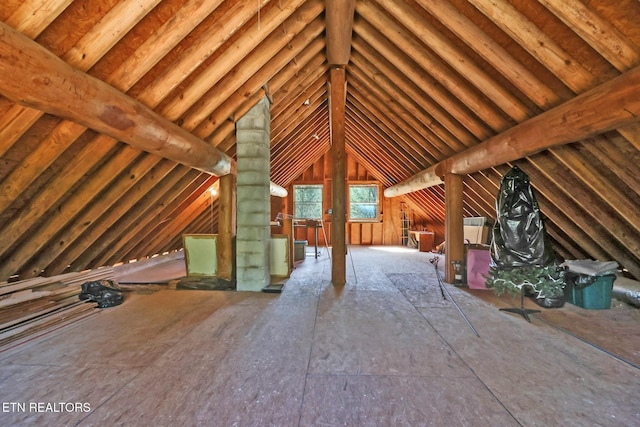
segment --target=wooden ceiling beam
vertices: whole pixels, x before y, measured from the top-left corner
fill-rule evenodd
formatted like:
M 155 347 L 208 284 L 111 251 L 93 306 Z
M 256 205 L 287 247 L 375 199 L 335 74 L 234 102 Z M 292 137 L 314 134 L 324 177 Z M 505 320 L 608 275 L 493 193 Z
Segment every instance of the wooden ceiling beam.
M 148 194 L 142 199 L 119 220 L 117 224 L 107 230 L 96 243 L 102 245 L 99 252 L 91 262 L 91 267 L 107 265 L 112 265 L 120 260 L 111 259 L 118 254 L 125 254 L 124 248 L 126 244 L 132 241 L 148 239 L 142 231 L 152 223 L 157 224 L 163 217 L 162 212 L 165 208 L 168 200 L 174 200 L 198 178 L 202 180 L 208 175 L 199 173 L 198 171 L 181 168 L 184 174 L 170 174 L 159 183 L 159 188 Z
M 380 181 L 386 185 L 390 176 L 407 174 L 408 166 L 397 153 L 396 149 L 384 144 L 385 137 L 380 129 L 369 126 L 352 114 L 350 105 L 346 123 L 346 128 L 348 139 L 348 147 L 359 155 L 360 158 L 367 159 L 369 164 L 376 164 L 375 170 L 379 171 L 385 178 Z
M 311 109 L 294 122 L 290 123 L 291 130 L 286 136 L 275 141 L 271 146 L 272 156 L 274 164 L 281 158 L 290 159 L 291 155 L 290 150 L 300 144 L 306 144 L 310 142 L 315 142 L 320 141 L 313 136 L 322 125 L 328 126 L 325 120 L 326 116 L 321 110 L 326 107 L 326 97 L 318 100 Z M 294 157 L 293 161 L 297 160 Z
M 195 200 L 190 203 L 180 212 L 167 223 L 163 225 L 159 233 L 152 236 L 150 240 L 141 243 L 132 251 L 140 256 L 156 253 L 161 250 L 168 240 L 167 235 L 171 239 L 175 236 L 181 235 L 183 230 L 200 214 L 205 210 L 210 209 L 211 201 L 211 196 L 205 191 Z
M 122 11 L 122 6 L 116 8 L 101 19 L 101 24 L 97 25 L 81 38 L 73 48 L 64 56 L 63 60 L 81 71 L 86 71 L 93 65 L 122 37 L 124 33 L 139 21 L 152 8 L 153 4 L 141 4 L 137 11 L 124 19 L 118 18 L 115 12 Z M 40 0 L 30 0 L 22 3 L 22 5 L 4 22 L 29 38 L 33 39 L 45 29 L 45 25 L 55 18 L 66 9 L 70 2 L 57 0 L 44 2 Z M 17 104 L 15 104 L 9 113 L 0 118 L 0 155 L 5 153 L 45 112 Z M 87 50 L 90 45 L 92 51 L 84 59 L 82 52 Z M 110 31 L 106 35 L 104 31 L 105 25 L 111 25 Z M 11 121 L 12 117 L 18 120 Z
M 158 0 L 143 0 L 141 1 L 124 1 L 119 3 L 112 9 L 62 57 L 63 61 L 80 70 L 86 72 L 100 59 L 134 26 L 150 11 L 157 5 Z M 44 29 L 44 20 L 53 19 L 67 7 L 69 2 L 61 2 L 57 0 L 44 4 L 39 0 L 31 0 L 22 4 L 5 23 L 32 40 Z M 32 125 L 44 113 L 36 109 L 29 109 L 22 105 L 16 105 L 12 114 L 21 115 L 21 129 L 14 134 L 15 139 L 8 140 L 0 138 L 3 147 L 9 146 Z M 42 11 L 53 14 L 44 18 Z M 4 117 L 0 121 L 0 127 L 4 128 Z M 30 10 L 26 7 L 36 8 Z M 6 151 L 5 147 L 1 151 Z
M 368 88 L 360 82 L 358 78 L 352 76 L 350 80 L 352 88 L 350 95 L 350 104 L 349 113 L 351 117 L 363 122 L 365 126 L 379 129 L 384 135 L 380 137 L 380 141 L 387 142 L 396 151 L 392 156 L 400 160 L 412 169 L 437 162 L 430 154 L 422 151 L 420 146 L 422 142 L 419 135 L 407 131 L 408 126 L 404 123 L 402 118 L 397 116 L 385 106 L 385 102 L 378 103 L 376 99 L 372 100 L 367 98 Z
M 295 110 L 291 109 L 291 113 L 283 117 L 273 124 L 271 146 L 272 156 L 277 155 L 278 151 L 282 145 L 297 138 L 302 134 L 311 134 L 309 129 L 304 128 L 301 124 L 308 117 L 316 113 L 317 109 L 322 107 L 327 99 L 326 86 L 326 82 L 319 81 L 315 86 L 316 91 L 309 94 L 309 104 Z
M 4 96 L 20 104 L 66 118 L 128 143 L 138 148 L 215 175 L 223 175 L 234 172 L 234 161 L 228 156 L 109 85 L 73 68 L 46 49 L 1 22 L 0 55 L 5 58 L 0 64 L 0 74 L 13 76 L 13 79 L 0 79 L 0 90 Z
M 372 2 L 358 2 L 355 9 L 361 17 L 374 26 L 378 33 L 395 43 L 394 49 L 403 52 L 420 66 L 422 72 L 431 75 L 448 92 L 447 101 L 441 105 L 446 108 L 455 103 L 461 103 L 491 128 L 493 132 L 498 132 L 509 128 L 517 122 L 511 119 L 502 111 L 479 90 L 442 60 L 408 32 L 408 30 L 389 17 L 378 7 Z M 355 19 L 354 24 L 354 31 L 364 37 L 363 29 L 358 25 L 359 19 Z M 398 54 L 393 52 L 389 58 L 394 58 Z M 367 37 L 368 42 L 372 44 L 371 37 Z M 379 35 L 375 35 L 374 39 L 380 39 Z
M 282 109 L 277 109 L 278 113 L 273 117 L 271 146 L 275 145 L 285 138 L 289 137 L 291 130 L 297 129 L 302 119 L 312 113 L 321 103 L 327 99 L 326 76 L 325 72 L 314 73 L 315 81 L 309 81 L 305 91 L 299 94 L 291 93 L 291 96 L 283 101 L 288 104 L 288 108 Z
M 315 65 L 315 70 L 292 79 L 285 84 L 282 94 L 279 90 L 273 97 L 280 100 L 279 104 L 274 105 L 272 118 L 274 122 L 274 128 L 278 129 L 288 125 L 291 120 L 295 120 L 295 116 L 310 108 L 312 100 L 317 99 L 320 93 L 326 98 L 327 89 L 320 86 L 326 85 L 326 77 L 328 69 L 328 65 L 324 58 L 324 54 L 320 54 L 309 63 L 310 68 Z
M 538 0 L 553 13 L 620 71 L 624 72 L 640 62 L 640 54 L 634 46 L 632 42 L 613 25 L 604 19 L 591 9 L 587 7 L 579 0 Z
M 269 0 L 238 0 L 233 3 L 232 7 L 225 9 L 223 14 L 208 28 L 195 40 L 168 66 L 145 88 L 143 93 L 137 98 L 140 102 L 151 108 L 155 108 L 164 98 L 168 96 L 190 75 L 220 48 L 224 43 L 247 23 L 256 13 L 256 7 L 262 8 Z M 192 30 L 191 26 L 186 21 L 182 26 Z M 247 45 L 251 46 L 250 39 L 243 40 Z M 253 28 L 251 32 L 255 34 L 258 28 Z M 238 54 L 247 54 L 243 51 Z M 289 14 L 293 11 L 288 9 Z
M 556 93 L 541 82 L 535 74 L 515 58 L 491 37 L 457 9 L 454 5 L 447 1 L 415 0 L 418 4 L 436 18 L 445 26 L 454 33 L 472 49 L 506 78 L 539 107 L 545 110 L 551 108 L 561 102 L 561 98 Z
M 397 133 L 405 134 L 409 150 L 412 154 L 423 166 L 437 162 L 454 153 L 441 139 L 428 128 L 424 127 L 418 119 L 404 108 L 400 99 L 405 98 L 391 86 L 379 85 L 369 79 L 368 68 L 362 69 L 361 65 L 367 66 L 359 62 L 358 54 L 354 52 L 349 75 L 353 81 L 352 85 L 356 86 L 361 98 L 366 97 L 371 109 L 379 110 L 383 115 L 377 117 L 385 117 L 388 125 Z M 446 147 L 446 154 L 441 153 L 440 149 Z M 391 93 L 384 89 L 391 90 Z
M 277 157 L 283 149 L 292 144 L 295 144 L 299 138 L 307 138 L 314 134 L 315 130 L 301 124 L 307 121 L 311 117 L 318 117 L 318 109 L 326 108 L 327 95 L 326 90 L 326 82 L 319 82 L 314 85 L 315 91 L 308 94 L 309 103 L 302 108 L 294 110 L 292 113 L 283 117 L 274 124 L 273 137 L 271 142 L 272 158 Z
M 31 277 L 38 274 L 48 266 L 52 269 L 51 262 L 64 252 L 68 255 L 63 257 L 63 269 L 90 246 L 94 249 L 94 244 L 99 241 L 99 237 L 119 218 L 115 215 L 121 215 L 127 212 L 131 198 L 135 191 L 147 193 L 161 179 L 172 170 L 174 163 L 166 160 L 154 170 L 155 174 L 147 174 L 158 162 L 151 156 L 146 156 L 139 151 L 129 148 L 122 150 L 100 168 L 100 173 L 93 174 L 87 183 L 65 201 L 54 215 L 35 233 L 35 237 L 29 243 L 28 248 L 31 254 L 38 253 L 26 266 L 21 268 L 21 277 Z M 128 151 L 133 151 L 138 160 L 132 168 L 128 170 L 126 179 L 118 179 L 117 172 L 121 164 L 130 160 L 119 161 Z M 113 170 L 117 171 L 110 174 L 115 178 L 105 183 L 103 177 Z M 52 239 L 53 235 L 63 229 L 62 239 Z M 34 245 L 38 241 L 46 250 L 36 251 Z M 95 202 L 86 207 L 87 199 Z M 115 219 L 110 222 L 105 222 L 106 217 Z M 16 251 L 12 255 L 12 259 L 16 259 Z M 24 261 L 16 260 L 21 266 Z M 67 254 L 76 252 L 71 257 Z
M 132 68 L 130 67 L 132 66 L 128 66 L 127 68 L 131 73 L 130 76 L 134 76 L 135 75 L 140 76 L 141 74 L 142 73 L 131 72 Z M 118 83 L 120 82 L 114 82 L 114 85 L 118 86 Z M 69 143 L 73 141 L 73 139 L 72 138 L 69 142 Z M 72 123 L 72 125 L 78 126 L 76 125 Z M 129 65 L 134 65 L 135 64 L 131 64 Z M 138 68 L 140 67 L 136 67 L 136 69 Z M 107 80 L 111 80 L 113 79 L 109 79 Z M 130 61 L 129 61 L 127 62 L 132 62 Z M 136 79 L 132 80 L 135 81 L 135 80 Z M 171 22 L 173 22 L 172 20 Z M 184 25 L 183 26 L 184 28 Z
M 23 238 L 30 228 L 42 218 L 50 207 L 58 204 L 60 200 L 84 175 L 89 173 L 97 160 L 112 152 L 114 146 L 108 143 L 113 139 L 103 136 L 99 136 L 93 140 L 97 143 L 89 143 L 75 155 L 73 167 L 66 168 L 59 174 L 55 175 L 53 179 L 48 182 L 46 188 L 36 194 L 24 207 L 19 214 L 13 217 L 2 226 L 1 233 L 3 237 L 0 241 L 0 254 L 5 254 L 19 239 Z
M 435 77 L 421 69 L 419 65 L 401 49 L 390 41 L 368 22 L 357 16 L 354 22 L 354 38 L 358 36 L 383 58 L 397 68 L 398 72 L 420 89 L 420 96 L 416 98 L 422 100 L 430 111 L 439 112 L 443 115 L 452 117 L 446 121 L 438 117 L 439 121 L 445 126 L 453 121 L 457 122 L 448 127 L 451 132 L 455 134 L 454 129 L 458 127 L 466 128 L 477 140 L 483 140 L 494 134 L 493 130 L 479 117 L 465 105 L 454 97 L 447 89 L 445 85 L 441 84 Z M 402 40 L 401 42 L 400 47 L 406 47 Z M 373 60 L 368 56 L 369 61 Z
M 123 62 L 107 77 L 106 81 L 123 92 L 127 91 L 133 86 L 149 71 L 167 55 L 212 13 L 216 10 L 223 0 L 213 0 L 204 2 L 200 0 L 188 0 L 172 17 L 159 27 Z M 144 94 L 145 98 L 138 100 L 152 109 L 163 98 L 155 95 L 149 86 Z M 170 84 L 162 78 L 168 78 L 166 73 L 161 73 L 161 77 L 156 78 L 155 82 L 163 81 L 165 85 Z M 167 71 L 176 72 L 182 71 L 172 63 L 172 67 L 167 67 Z M 242 19 L 238 12 L 233 18 Z
M 441 237 L 441 241 L 444 241 L 444 224 L 445 220 L 444 203 L 443 197 L 433 192 L 432 189 L 427 190 L 407 195 L 401 198 L 413 211 L 421 214 L 430 221 L 429 225 L 429 229 Z
M 290 148 L 290 152 L 297 157 L 285 156 L 280 156 L 274 164 L 278 169 L 274 177 L 287 186 L 304 172 L 328 151 L 330 147 L 329 140 L 330 139 L 328 129 L 325 125 L 321 127 L 317 127 L 316 132 L 319 138 L 310 140 L 301 141 Z M 319 121 L 328 122 L 328 115 L 323 115 L 319 112 L 319 120 L 316 120 L 316 126 Z
M 320 15 L 322 8 L 318 6 L 307 11 L 303 8 L 284 22 L 283 27 L 286 31 L 275 31 L 240 62 L 209 91 L 199 94 L 199 99 L 188 111 L 183 117 L 184 121 L 182 126 L 190 130 L 194 129 L 200 124 L 227 99 L 249 80 L 254 80 L 260 86 L 252 88 L 251 92 L 255 92 L 267 82 L 275 74 L 319 36 L 324 28 L 324 21 Z
M 393 97 L 394 104 L 406 111 L 403 115 L 407 117 L 407 121 L 412 123 L 412 127 L 417 131 L 425 135 L 433 135 L 431 139 L 435 151 L 439 153 L 433 155 L 441 160 L 476 143 L 475 138 L 460 126 L 456 126 L 456 130 L 465 140 L 464 144 L 434 117 L 439 113 L 424 108 L 417 102 L 420 98 L 411 96 L 416 94 L 414 85 L 406 80 L 402 75 L 396 74 L 390 69 L 383 70 L 363 56 L 359 50 L 355 50 L 352 54 L 352 63 L 357 65 L 363 71 L 371 85 L 377 87 Z M 354 39 L 354 46 L 358 42 Z
M 467 0 L 503 31 L 507 34 L 562 81 L 568 87 L 577 94 L 596 85 L 597 81 L 593 75 L 565 50 L 549 35 L 545 33 L 512 5 L 508 0 L 495 0 L 488 2 L 481 0 Z
M 282 86 L 282 77 L 291 78 L 300 67 L 304 66 L 314 57 L 321 58 L 319 54 L 324 46 L 324 39 L 316 38 L 297 52 L 285 47 L 280 53 L 266 64 L 246 82 L 239 87 L 233 87 L 234 92 L 226 98 L 215 101 L 214 108 L 204 121 L 200 123 L 194 132 L 198 137 L 205 138 L 212 134 L 215 129 L 223 122 L 234 116 L 234 111 L 247 99 L 257 92 L 264 93 L 263 86 L 265 81 L 269 81 L 269 88 L 272 94 Z M 271 118 L 273 122 L 275 116 L 274 111 L 276 105 L 271 103 Z
M 179 235 L 180 231 L 192 220 L 194 211 L 200 212 L 211 204 L 212 195 L 206 190 L 217 182 L 216 177 L 210 177 L 199 185 L 197 189 L 183 192 L 176 202 L 171 204 L 172 211 L 169 215 L 168 209 L 165 209 L 166 214 L 162 217 L 168 220 L 161 223 L 151 224 L 153 229 L 146 240 L 136 240 L 134 245 L 125 256 L 124 260 L 143 257 L 152 254 L 157 253 L 164 244 L 175 236 Z
M 34 39 L 70 5 L 73 0 L 24 0 L 18 8 L 4 22 L 32 39 Z
M 496 196 L 497 192 L 492 186 L 486 187 L 480 184 L 479 180 L 484 178 L 484 175 L 480 172 L 469 175 L 465 178 L 465 185 L 472 187 L 479 204 L 483 206 L 483 212 L 487 216 L 495 219 L 497 215 L 496 208 Z
M 632 251 L 640 253 L 639 240 L 635 238 L 638 234 L 629 222 L 621 220 L 622 215 L 618 213 L 619 207 L 613 207 L 607 203 L 603 203 L 597 192 L 593 190 L 588 178 L 583 180 L 579 170 L 566 167 L 565 160 L 559 160 L 551 151 L 547 153 L 541 153 L 528 158 L 531 167 L 527 165 L 527 170 L 531 172 L 532 166 L 537 169 L 530 174 L 537 173 L 536 177 L 544 176 L 548 184 L 538 184 L 540 191 L 545 192 L 548 186 L 557 186 L 563 194 L 560 199 L 560 194 L 549 195 L 550 200 L 562 200 L 555 203 L 559 206 L 567 206 L 565 201 L 571 201 L 576 207 L 570 206 L 563 213 L 568 217 L 578 217 L 585 207 L 589 207 L 585 211 L 589 218 L 584 222 L 590 222 L 606 229 L 611 236 Z M 613 238 L 607 235 L 607 241 Z M 574 161 L 580 162 L 580 158 Z M 594 165 L 588 165 L 589 169 Z
M 589 259 L 589 254 L 581 250 L 570 238 L 565 231 L 556 226 L 554 223 L 550 221 L 546 223 L 546 230 L 548 234 L 555 243 L 554 248 L 557 254 L 563 259 Z
M 307 64 L 294 74 L 289 74 L 286 79 L 280 80 L 277 75 L 273 80 L 279 83 L 278 88 L 274 93 L 274 105 L 272 111 L 272 118 L 276 121 L 281 120 L 281 117 L 286 117 L 291 109 L 297 111 L 305 107 L 310 96 L 318 91 L 318 86 L 320 82 L 326 82 L 326 77 L 328 70 L 328 65 L 323 52 L 318 52 Z
M 27 189 L 41 174 L 45 170 L 54 163 L 56 159 L 80 137 L 87 129 L 86 127 L 72 122 L 61 120 L 59 124 L 50 132 L 44 137 L 40 144 L 25 157 L 18 167 L 14 168 L 0 183 L 0 213 L 2 213 L 24 194 Z M 34 111 L 26 108 L 24 110 Z
M 328 112 L 318 110 L 316 119 L 314 121 L 312 129 L 314 133 L 319 138 L 309 137 L 299 142 L 290 148 L 291 155 L 284 156 L 280 156 L 274 164 L 274 168 L 280 170 L 276 174 L 278 181 L 287 186 L 330 149 L 330 139 L 328 123 Z
M 177 208 L 182 204 L 185 199 L 189 199 L 192 194 L 202 191 L 213 183 L 213 178 L 205 174 L 198 174 L 196 170 L 191 170 L 189 175 L 179 181 L 174 185 L 165 187 L 161 197 L 155 205 L 144 205 L 144 199 L 138 203 L 140 216 L 132 218 L 130 223 L 123 223 L 123 229 L 116 231 L 112 235 L 109 229 L 107 235 L 113 243 L 92 261 L 97 265 L 112 265 L 118 262 L 142 256 L 131 251 L 142 241 L 148 241 L 154 236 L 163 232 L 164 226 L 175 216 Z M 146 257 L 154 253 L 147 253 Z
M 635 236 L 640 235 L 640 205 L 621 189 L 621 186 L 614 182 L 612 182 L 595 169 L 595 165 L 591 164 L 586 157 L 579 153 L 575 153 L 573 147 L 558 147 L 550 151 L 562 165 L 570 170 L 592 191 L 598 195 L 600 199 L 612 209 L 630 225 L 635 229 Z M 627 247 L 635 253 L 640 254 L 640 240 L 635 240 L 634 244 L 629 244 Z
M 464 181 L 463 202 L 467 208 L 477 216 L 482 216 L 490 218 L 495 216 L 495 209 L 494 204 L 491 204 L 484 188 L 468 177 L 466 177 Z
M 65 260 L 69 264 L 73 265 L 75 269 L 80 270 L 87 268 L 92 260 L 100 254 L 111 243 L 102 237 L 113 227 L 117 227 L 118 222 L 142 199 L 149 193 L 160 189 L 160 185 L 165 178 L 175 179 L 185 173 L 185 168 L 179 168 L 176 172 L 174 163 L 164 160 L 154 166 L 153 172 L 143 175 L 135 184 L 124 188 L 121 197 L 115 194 L 117 186 L 123 187 L 127 184 L 120 182 L 108 189 L 104 196 L 117 200 L 119 202 L 101 214 L 97 214 L 90 227 L 82 227 L 78 230 L 75 224 L 69 231 L 70 238 L 74 236 L 77 238 L 77 243 L 68 246 L 58 260 Z M 144 165 L 150 163 L 147 155 L 139 162 Z M 91 213 L 89 208 L 82 214 L 86 218 L 91 218 Z
M 467 174 L 526 157 L 549 148 L 581 140 L 591 136 L 631 124 L 640 121 L 640 67 L 636 67 L 617 78 L 609 81 L 562 104 L 463 152 L 453 156 L 385 190 L 386 197 L 392 197 L 441 183 L 440 177 L 445 173 Z
M 622 128 L 618 128 L 617 130 L 632 146 L 636 148 L 636 150 L 640 151 L 640 123 L 636 123 L 629 125 Z
M 224 47 L 224 51 L 220 52 L 214 61 L 209 64 L 205 63 L 196 77 L 189 81 L 187 85 L 176 93 L 167 91 L 167 87 L 153 88 L 166 96 L 169 92 L 174 96 L 170 99 L 167 98 L 167 103 L 161 106 L 160 114 L 170 120 L 176 120 L 199 100 L 202 95 L 206 93 L 220 81 L 256 47 L 278 29 L 294 13 L 304 22 L 310 21 L 310 16 L 316 17 L 324 8 L 323 2 L 319 0 L 292 0 L 282 4 L 282 8 L 278 6 L 271 7 L 262 12 L 260 21 L 252 21 L 252 25 L 242 27 L 242 34 L 229 45 Z M 188 74 L 174 76 L 182 81 L 196 70 L 192 67 Z M 255 5 L 250 7 L 255 11 Z M 217 33 L 221 29 L 215 28 Z M 191 67 L 194 63 L 188 62 Z
M 370 111 L 367 105 L 363 104 L 354 97 L 359 94 L 353 89 L 349 95 L 349 102 L 347 106 L 347 119 L 350 126 L 357 123 L 356 132 L 368 135 L 369 144 L 366 144 L 357 138 L 352 138 L 351 133 L 347 143 L 351 146 L 358 146 L 362 149 L 368 147 L 372 157 L 378 158 L 379 166 L 389 174 L 391 165 L 400 165 L 400 169 L 395 170 L 392 176 L 401 171 L 410 170 L 414 167 L 419 167 L 419 162 L 413 159 L 406 151 L 406 143 L 399 144 L 400 139 L 385 123 L 376 123 L 369 118 L 376 117 L 374 112 Z
M 62 56 L 62 60 L 73 67 L 86 71 L 96 64 L 100 59 L 140 21 L 159 4 L 161 0 L 121 0 L 111 9 L 76 43 Z
M 0 157 L 4 156 L 19 139 L 23 135 L 41 118 L 44 113 L 39 110 L 23 106 L 19 104 L 13 104 L 9 111 L 0 118 Z
M 307 49 L 301 55 L 296 57 L 270 80 L 269 86 L 271 90 L 274 101 L 271 112 L 272 124 L 272 139 L 277 139 L 277 130 L 282 127 L 280 115 L 283 112 L 287 114 L 295 113 L 298 109 L 290 110 L 295 102 L 295 96 L 299 96 L 313 86 L 315 81 L 323 85 L 325 84 L 324 76 L 327 69 L 327 65 L 323 55 L 314 54 L 312 59 L 307 58 Z M 258 99 L 262 98 L 264 91 L 261 89 L 239 105 L 235 103 L 231 106 L 232 98 L 228 99 L 219 110 L 227 110 L 214 112 L 211 118 L 214 122 L 220 123 L 211 134 L 207 135 L 207 140 L 213 145 L 227 151 L 225 140 L 233 144 L 235 128 L 232 117 L 240 117 L 253 106 Z M 215 117 L 223 117 L 231 114 L 230 119 L 221 122 Z M 201 129 L 211 129 L 205 122 Z M 242 87 L 238 95 L 244 98 Z M 315 41 L 310 46 L 316 46 Z M 318 81 L 322 76 L 323 82 Z M 297 104 L 302 105 L 302 100 Z
M 300 117 L 300 121 L 288 124 L 292 130 L 286 137 L 280 139 L 273 144 L 271 148 L 272 152 L 272 166 L 275 174 L 278 173 L 274 170 L 283 166 L 283 162 L 289 162 L 290 160 L 295 164 L 296 159 L 293 154 L 304 155 L 304 151 L 297 153 L 293 153 L 299 146 L 303 146 L 320 141 L 314 137 L 324 122 L 324 115 L 318 110 L 326 107 L 326 100 L 318 100 L 318 101 L 308 113 Z
M 445 63 L 471 83 L 509 117 L 518 123 L 523 121 L 532 116 L 533 112 L 519 99 L 505 87 L 495 80 L 490 74 L 490 70 L 486 70 L 480 66 L 470 57 L 457 47 L 439 31 L 427 21 L 421 18 L 411 6 L 405 2 L 385 2 L 384 7 L 386 12 L 394 17 L 426 46 L 438 55 Z
M 353 20 L 356 0 L 326 0 L 326 44 L 327 58 L 330 65 L 338 65 L 347 66 L 350 57 Z
M 583 141 L 582 146 L 578 149 L 583 149 L 595 157 L 609 170 L 615 175 L 617 180 L 626 185 L 636 194 L 640 194 L 640 174 L 637 173 L 640 162 L 640 152 L 636 151 L 628 143 L 626 139 L 615 136 L 608 137 L 600 136 Z

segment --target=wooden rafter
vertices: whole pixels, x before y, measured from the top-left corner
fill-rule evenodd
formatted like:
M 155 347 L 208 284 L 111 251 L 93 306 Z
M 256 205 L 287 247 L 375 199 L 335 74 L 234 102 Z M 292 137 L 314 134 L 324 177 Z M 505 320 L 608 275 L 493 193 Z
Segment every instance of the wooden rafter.
M 537 116 L 490 139 L 431 167 L 398 184 L 385 190 L 385 196 L 391 197 L 442 183 L 441 176 L 445 173 L 467 174 L 526 157 L 552 147 L 577 141 L 604 132 L 640 121 L 640 68 L 634 68 L 623 75 L 585 93 L 555 108 Z

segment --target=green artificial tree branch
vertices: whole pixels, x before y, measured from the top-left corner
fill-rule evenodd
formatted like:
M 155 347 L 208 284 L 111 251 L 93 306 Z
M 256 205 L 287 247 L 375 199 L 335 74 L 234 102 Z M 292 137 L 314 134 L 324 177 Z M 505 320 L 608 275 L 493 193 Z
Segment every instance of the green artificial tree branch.
M 519 295 L 523 287 L 530 287 L 533 291 L 537 293 L 537 298 L 557 298 L 563 295 L 565 283 L 565 278 L 564 269 L 555 264 L 551 264 L 543 267 L 537 266 L 526 266 L 503 269 L 492 267 L 490 268 L 489 277 L 486 277 L 486 287 L 494 289 L 495 295 L 501 295 L 507 293 L 513 297 Z

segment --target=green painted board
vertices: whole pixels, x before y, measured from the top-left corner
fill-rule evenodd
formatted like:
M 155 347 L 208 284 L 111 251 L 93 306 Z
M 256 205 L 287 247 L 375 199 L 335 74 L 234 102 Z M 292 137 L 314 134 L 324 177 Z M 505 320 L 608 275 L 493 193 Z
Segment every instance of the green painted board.
M 185 254 L 185 258 L 188 276 L 209 276 L 214 277 L 217 273 L 217 251 L 216 253 L 217 238 L 217 234 L 193 234 L 191 235 L 183 235 L 183 239 Z
M 270 242 L 270 275 L 280 277 L 289 277 L 290 274 L 289 269 L 289 241 L 287 235 L 272 235 Z

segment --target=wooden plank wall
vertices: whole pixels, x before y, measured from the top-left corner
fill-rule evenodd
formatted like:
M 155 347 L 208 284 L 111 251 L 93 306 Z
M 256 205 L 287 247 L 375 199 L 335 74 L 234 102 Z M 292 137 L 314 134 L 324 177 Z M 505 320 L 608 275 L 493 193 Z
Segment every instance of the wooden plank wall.
M 347 222 L 347 237 L 350 245 L 397 245 L 401 243 L 401 209 L 404 198 L 384 198 L 382 193 L 384 188 L 379 181 L 375 179 L 365 167 L 356 161 L 354 156 L 347 154 L 347 178 L 348 184 L 364 183 L 377 183 L 380 187 L 381 208 L 380 221 L 376 222 Z M 331 205 L 331 166 L 328 160 L 328 155 L 324 155 L 310 166 L 299 176 L 292 183 L 288 188 L 289 196 L 281 202 L 272 202 L 272 218 L 276 217 L 278 208 L 284 213 L 293 214 L 293 185 L 308 184 L 324 184 L 323 204 L 324 216 L 324 233 L 327 237 L 327 244 L 331 245 L 331 218 L 327 212 Z M 311 246 L 315 243 L 315 234 L 313 228 L 300 225 L 295 228 L 295 240 L 307 240 Z M 414 229 L 429 229 L 429 225 L 424 217 L 414 212 Z M 324 246 L 326 242 L 321 228 L 318 234 L 318 246 Z M 406 205 L 404 209 L 412 209 Z

